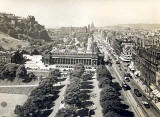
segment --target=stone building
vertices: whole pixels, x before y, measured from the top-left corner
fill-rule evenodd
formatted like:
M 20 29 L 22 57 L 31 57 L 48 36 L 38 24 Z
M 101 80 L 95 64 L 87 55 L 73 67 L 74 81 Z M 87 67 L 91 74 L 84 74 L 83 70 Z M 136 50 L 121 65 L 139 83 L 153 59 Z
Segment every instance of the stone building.
M 160 86 L 160 47 L 153 44 L 154 43 L 149 43 L 145 44 L 144 40 L 145 39 L 139 41 L 139 42 L 136 46 L 135 50 L 132 55 L 135 66 L 140 70 L 143 77 L 143 79 L 141 79 L 145 82 L 144 83 L 149 85 L 154 84 L 152 85 Z
M 73 68 L 75 64 L 81 63 L 87 68 L 96 67 L 97 65 L 102 63 L 103 61 L 103 55 L 98 54 L 94 54 L 80 53 L 53 53 L 47 56 L 43 56 L 43 62 L 46 64 L 55 64 L 58 66 L 56 67 L 65 68 Z
M 4 52 L 0 51 L 0 71 L 2 69 L 5 64 L 10 63 L 11 63 L 11 54 L 7 52 Z
M 123 46 L 122 50 L 121 55 L 119 58 L 123 61 L 126 62 L 130 62 L 132 60 L 132 56 L 134 43 L 130 41 L 125 41 L 123 42 L 122 43 L 122 48 Z
M 68 51 L 60 52 L 54 52 L 47 54 L 43 55 L 42 62 L 43 60 L 44 64 L 51 64 L 51 65 L 55 64 L 57 67 L 62 68 L 73 68 L 75 64 L 81 63 L 87 68 L 95 67 L 100 64 L 102 64 L 104 59 L 104 55 L 102 55 L 99 51 L 95 42 L 94 43 L 92 38 L 88 38 L 87 49 L 86 48 L 85 52 L 77 52 L 79 51 L 75 52 Z

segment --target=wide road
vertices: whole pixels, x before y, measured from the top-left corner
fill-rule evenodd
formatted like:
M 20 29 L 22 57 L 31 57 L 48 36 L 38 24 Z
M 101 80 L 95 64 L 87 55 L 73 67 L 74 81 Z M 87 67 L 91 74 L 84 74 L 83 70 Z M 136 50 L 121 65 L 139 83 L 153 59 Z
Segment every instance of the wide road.
M 135 117 L 148 117 L 145 113 L 142 108 L 138 106 L 138 104 L 134 98 L 131 92 L 132 91 L 127 90 L 129 91 L 125 91 L 123 90 L 122 92 L 125 98 L 130 106 L 131 109 L 134 113 Z M 117 81 L 121 84 L 121 83 L 123 80 L 121 74 L 117 70 L 113 64 L 113 67 L 110 67 L 110 68 L 107 66 L 111 72 L 112 76 L 114 73 L 115 77 L 116 79 L 117 77 Z M 108 53 L 106 49 L 107 48 L 103 46 L 106 45 L 98 39 L 101 39 L 99 38 L 100 36 L 96 37 L 95 36 L 95 40 L 101 42 L 100 46 L 101 45 L 102 45 L 102 49 L 99 50 L 103 53 L 104 53 L 104 54 L 107 59 Z
M 132 90 L 130 91 L 126 91 L 124 92 L 123 90 L 123 95 L 124 93 L 126 97 L 129 97 L 127 98 L 126 98 L 131 106 L 131 107 L 134 112 L 136 117 L 139 116 L 137 117 L 142 116 L 137 114 L 141 112 L 143 113 L 143 116 L 148 117 L 159 117 L 160 115 L 158 111 L 154 108 L 152 104 L 151 103 L 151 107 L 150 109 L 146 109 L 142 104 L 142 99 L 143 101 L 147 101 L 147 100 L 145 96 L 140 97 L 140 98 L 135 96 L 134 92 L 133 94 L 133 89 L 138 87 L 135 82 L 131 80 L 132 81 L 128 84 L 130 85 Z M 119 70 L 119 68 L 115 63 L 114 57 L 115 58 L 117 58 L 112 56 L 113 54 L 114 53 L 110 53 L 108 50 L 112 48 L 106 43 L 102 40 L 99 40 L 101 36 L 99 34 L 98 36 L 94 38 L 101 43 L 97 44 L 102 46 L 100 47 L 103 49 L 100 49 L 102 53 L 104 53 L 106 57 L 106 59 L 108 55 L 111 59 L 112 58 L 113 63 L 112 67 L 109 68 L 112 74 L 114 74 L 119 82 L 121 83 L 123 80 L 123 75 L 126 68 L 124 67 L 123 63 L 121 64 L 122 70 Z M 134 103 L 130 103 L 130 101 L 131 101 L 134 100 Z M 138 107 L 134 107 L 136 106 L 133 104 L 137 104 Z
M 134 112 L 135 117 L 147 117 L 143 110 L 142 111 L 141 107 L 138 106 L 138 104 L 132 95 L 131 91 L 130 90 L 126 91 L 122 90 L 122 92 L 125 98 L 130 105 L 131 110 Z M 115 68 L 114 66 L 112 67 L 108 67 L 107 65 L 107 67 L 110 71 L 112 75 L 114 75 L 118 82 L 121 84 L 123 80 L 120 74 Z

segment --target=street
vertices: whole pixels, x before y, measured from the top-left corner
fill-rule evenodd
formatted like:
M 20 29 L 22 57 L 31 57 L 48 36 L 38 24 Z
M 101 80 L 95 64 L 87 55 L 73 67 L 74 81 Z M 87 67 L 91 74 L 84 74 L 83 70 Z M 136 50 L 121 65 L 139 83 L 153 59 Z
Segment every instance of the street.
M 144 104 L 143 106 L 142 101 L 148 101 L 146 97 L 145 96 L 139 97 L 138 97 L 134 94 L 133 89 L 138 89 L 136 88 L 140 89 L 139 88 L 136 84 L 136 83 L 132 78 L 129 83 L 128 83 L 131 88 L 131 90 L 124 91 L 122 88 L 122 93 L 125 99 L 129 105 L 130 107 L 129 109 L 133 112 L 134 112 L 135 117 L 157 117 L 159 116 L 159 112 L 157 112 L 157 111 L 151 103 L 150 102 L 150 107 L 149 109 L 144 107 Z M 104 53 L 105 58 L 111 58 L 112 62 L 112 66 L 107 66 L 106 64 L 106 66 L 110 72 L 111 72 L 112 76 L 116 78 L 115 80 L 121 85 L 124 80 L 123 78 L 125 71 L 126 67 L 121 61 L 121 64 L 123 64 L 122 67 L 117 65 L 116 62 L 115 58 L 119 58 L 116 56 L 113 57 L 114 54 L 112 53 L 110 53 L 111 48 L 108 44 L 103 41 L 102 40 L 100 35 L 98 33 L 96 36 L 95 34 L 95 39 L 97 43 L 98 47 L 99 46 L 101 53 Z

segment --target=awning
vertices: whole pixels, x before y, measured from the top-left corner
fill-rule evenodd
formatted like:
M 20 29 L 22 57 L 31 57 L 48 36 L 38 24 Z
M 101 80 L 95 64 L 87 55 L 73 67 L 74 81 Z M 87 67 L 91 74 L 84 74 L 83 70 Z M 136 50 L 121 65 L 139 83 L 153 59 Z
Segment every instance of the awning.
M 153 85 L 150 85 L 150 87 L 153 91 L 154 90 L 157 88 Z

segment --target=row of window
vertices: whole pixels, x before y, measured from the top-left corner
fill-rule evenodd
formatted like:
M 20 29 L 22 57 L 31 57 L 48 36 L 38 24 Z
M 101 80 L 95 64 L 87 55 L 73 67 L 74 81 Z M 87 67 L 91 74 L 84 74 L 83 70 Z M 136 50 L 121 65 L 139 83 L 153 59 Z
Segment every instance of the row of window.
M 56 65 L 57 68 L 74 68 L 74 66 L 66 66 L 60 65 Z M 92 69 L 92 67 L 86 66 L 85 65 L 85 69 Z

